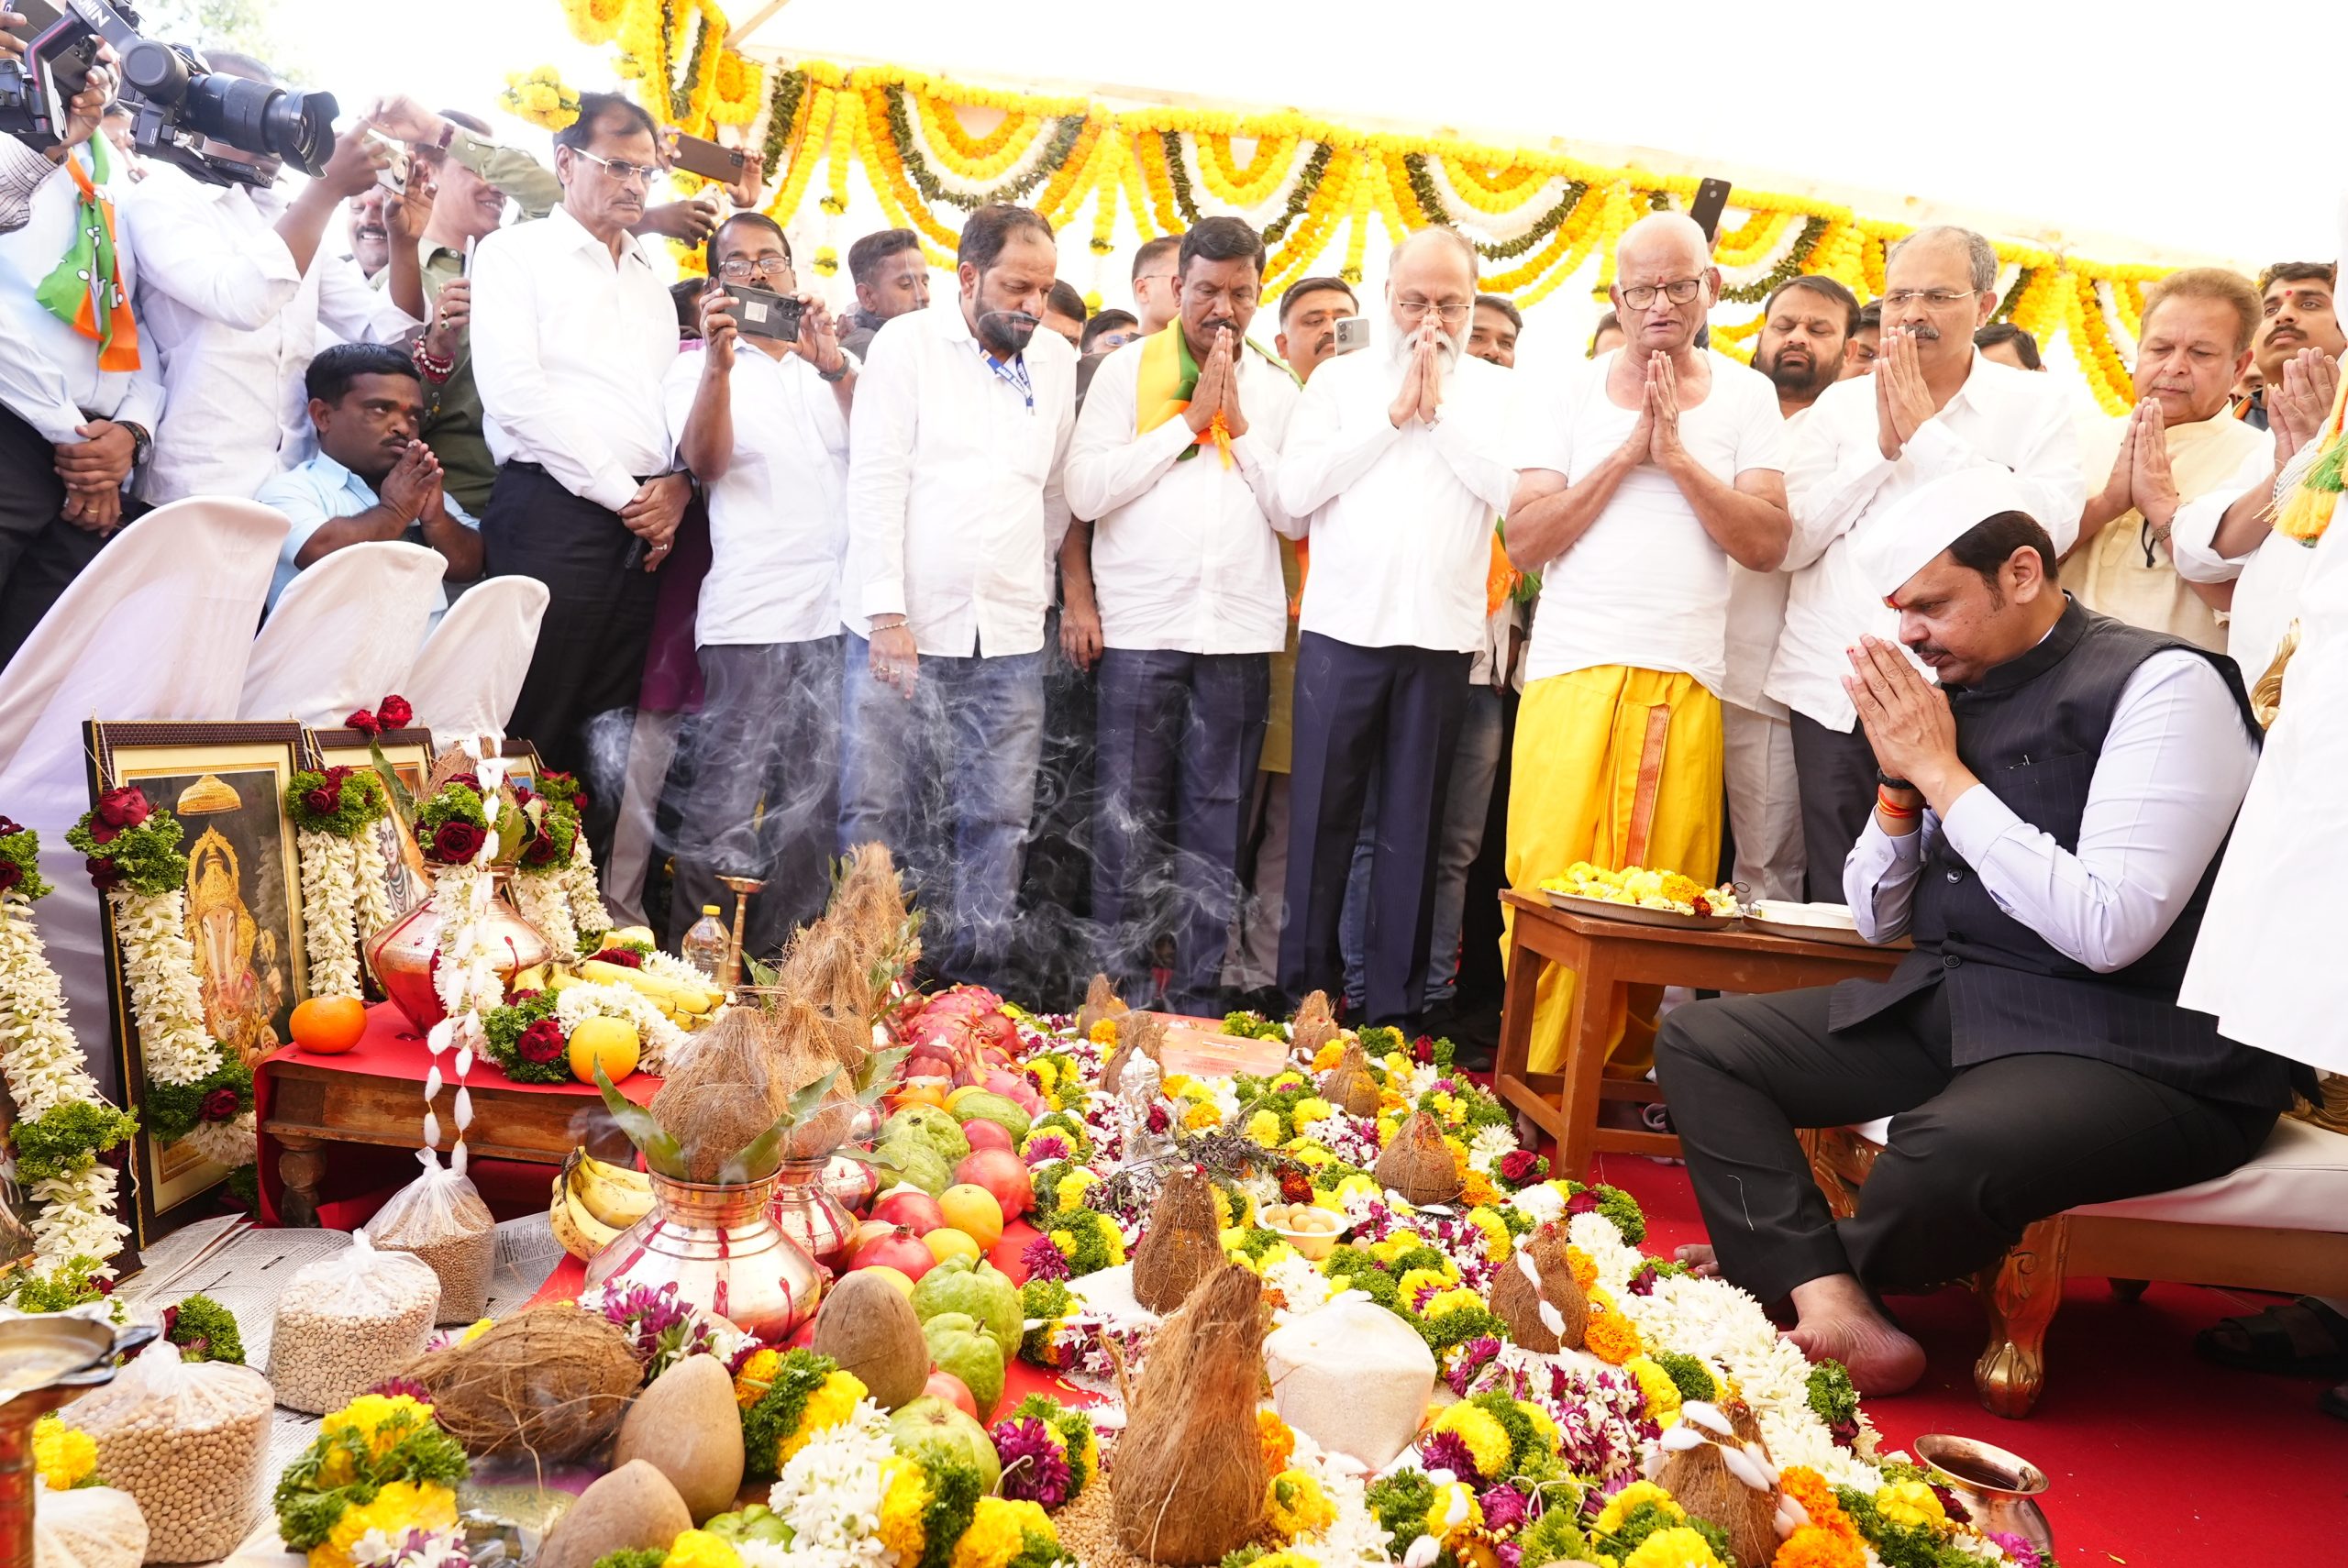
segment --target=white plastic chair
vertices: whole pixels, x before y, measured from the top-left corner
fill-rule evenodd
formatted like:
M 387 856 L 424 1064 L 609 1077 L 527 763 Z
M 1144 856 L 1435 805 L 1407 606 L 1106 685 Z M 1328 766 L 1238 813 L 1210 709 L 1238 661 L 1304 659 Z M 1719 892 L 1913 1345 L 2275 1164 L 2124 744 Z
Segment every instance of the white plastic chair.
M 507 576 L 488 579 L 465 592 L 442 618 L 415 658 L 404 693 L 415 710 L 415 723 L 433 731 L 437 746 L 444 750 L 464 737 L 504 734 L 526 675 L 550 592 L 542 581 L 527 577 Z
M 400 540 L 360 543 L 333 551 L 299 573 L 286 588 L 254 642 L 238 716 L 251 720 L 294 719 L 313 728 L 336 727 L 357 708 L 372 709 L 384 695 L 404 692 L 438 601 L 447 560 L 433 549 Z
M 216 721 L 235 713 L 279 549 L 291 526 L 282 513 L 247 500 L 198 496 L 166 505 L 127 525 L 65 591 L 0 673 L 0 811 L 40 833 L 42 874 L 57 889 L 34 907 L 38 926 L 65 990 L 72 1023 L 109 1094 L 120 1088 L 112 1050 L 98 902 L 80 855 L 65 845 L 64 833 L 91 805 L 83 724 L 87 721 Z

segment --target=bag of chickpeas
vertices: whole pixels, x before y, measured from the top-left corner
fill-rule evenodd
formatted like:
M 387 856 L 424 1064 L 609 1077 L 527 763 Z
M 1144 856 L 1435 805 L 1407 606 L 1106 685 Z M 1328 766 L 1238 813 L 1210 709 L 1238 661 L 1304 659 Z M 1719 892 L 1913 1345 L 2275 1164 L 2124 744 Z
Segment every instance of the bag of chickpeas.
M 466 1173 L 466 1150 L 460 1143 L 445 1167 L 432 1149 L 418 1151 L 424 1173 L 389 1199 L 368 1227 L 373 1244 L 380 1249 L 413 1253 L 432 1268 L 440 1287 L 437 1320 L 442 1323 L 471 1323 L 482 1317 L 496 1261 L 495 1220 Z
M 437 1315 L 440 1285 L 431 1267 L 412 1253 L 377 1250 L 366 1231 L 359 1231 L 351 1247 L 305 1266 L 287 1282 L 278 1299 L 271 1346 L 269 1374 L 278 1402 L 294 1410 L 321 1415 L 336 1409 L 397 1371 L 424 1350 Z
M 271 1385 L 260 1374 L 242 1365 L 215 1362 L 182 1362 L 177 1347 L 164 1341 L 150 1345 L 113 1379 L 72 1405 L 72 1424 L 95 1441 L 97 1474 L 135 1499 L 147 1529 L 145 1562 L 208 1562 L 227 1555 L 245 1539 L 262 1500 L 263 1474 L 273 1401 Z

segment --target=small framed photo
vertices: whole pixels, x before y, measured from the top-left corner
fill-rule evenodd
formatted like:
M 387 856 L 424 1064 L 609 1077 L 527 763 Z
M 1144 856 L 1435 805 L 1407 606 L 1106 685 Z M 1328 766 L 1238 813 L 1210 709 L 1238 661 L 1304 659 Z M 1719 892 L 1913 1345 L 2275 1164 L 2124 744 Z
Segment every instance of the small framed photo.
M 371 830 L 386 869 L 385 894 L 394 916 L 404 915 L 429 894 L 434 879 L 414 835 L 395 810 L 378 821 Z M 374 738 L 393 775 L 413 799 L 422 792 L 437 756 L 430 731 L 423 727 L 384 731 Z M 308 731 L 312 765 L 321 767 L 338 766 L 367 769 L 374 766 L 368 734 L 355 729 L 333 728 Z
M 501 743 L 499 756 L 506 761 L 505 777 L 509 782 L 536 790 L 537 778 L 544 767 L 533 744 L 526 740 L 507 739 Z
M 84 726 L 92 800 L 109 789 L 136 785 L 154 806 L 171 811 L 183 825 L 180 851 L 187 856 L 185 914 L 205 1030 L 249 1068 L 287 1042 L 291 1011 L 309 992 L 295 831 L 284 814 L 284 790 L 305 756 L 303 727 L 292 722 L 185 723 L 91 723 Z M 182 1143 L 165 1148 L 143 1132 L 136 1141 L 130 1170 L 136 1193 L 136 1242 L 141 1247 L 210 1210 L 198 1201 L 232 1173 Z M 142 1113 L 146 1072 L 109 901 L 104 903 L 110 1002 L 126 1106 Z

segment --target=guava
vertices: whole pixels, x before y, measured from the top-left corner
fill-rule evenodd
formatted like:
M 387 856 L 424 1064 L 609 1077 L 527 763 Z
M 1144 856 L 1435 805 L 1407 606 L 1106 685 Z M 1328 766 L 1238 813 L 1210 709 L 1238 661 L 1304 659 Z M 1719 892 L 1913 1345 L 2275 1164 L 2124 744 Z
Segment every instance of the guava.
M 960 1378 L 970 1392 L 982 1419 L 990 1419 L 1001 1397 L 1004 1383 L 1004 1358 L 999 1344 L 984 1327 L 966 1313 L 941 1312 L 923 1322 L 923 1335 L 936 1366 Z
M 1004 1096 L 987 1091 L 966 1094 L 955 1102 L 951 1114 L 960 1123 L 980 1119 L 997 1123 L 1008 1132 L 1014 1145 L 1026 1135 L 1032 1120 L 1024 1109 Z
M 1024 1331 L 1024 1313 L 1019 1291 L 1009 1277 L 981 1259 L 956 1256 L 936 1263 L 917 1284 L 911 1299 L 917 1318 L 925 1323 L 936 1315 L 959 1313 L 971 1319 L 996 1342 L 1006 1364 L 1016 1354 Z
M 970 1152 L 969 1143 L 953 1116 L 939 1108 L 915 1104 L 903 1107 L 889 1117 L 882 1129 L 882 1142 L 902 1141 L 903 1135 L 910 1133 L 934 1151 L 949 1169 Z
M 946 1401 L 925 1396 L 907 1403 L 889 1419 L 892 1443 L 900 1453 L 915 1456 L 921 1449 L 937 1444 L 952 1458 L 973 1464 L 982 1475 L 986 1491 L 991 1494 L 1001 1475 L 1000 1459 L 982 1424 Z

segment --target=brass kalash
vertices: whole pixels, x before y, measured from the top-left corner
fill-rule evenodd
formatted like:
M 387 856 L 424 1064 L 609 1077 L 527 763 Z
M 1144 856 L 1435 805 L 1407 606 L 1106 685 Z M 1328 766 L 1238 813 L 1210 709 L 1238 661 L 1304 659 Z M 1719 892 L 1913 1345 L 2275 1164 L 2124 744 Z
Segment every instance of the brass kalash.
M 35 1496 L 39 1483 L 30 1432 L 39 1418 L 115 1377 L 116 1359 L 133 1353 L 156 1338 L 161 1330 L 151 1323 L 122 1330 L 82 1317 L 48 1313 L 0 1320 L 0 1563 L 6 1568 L 29 1568 L 33 1562 Z

